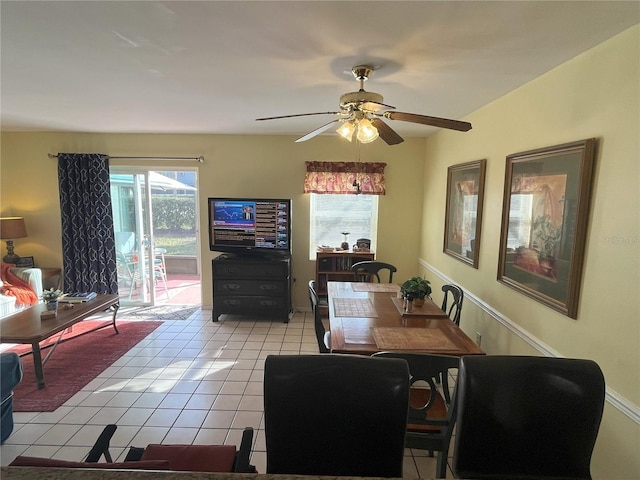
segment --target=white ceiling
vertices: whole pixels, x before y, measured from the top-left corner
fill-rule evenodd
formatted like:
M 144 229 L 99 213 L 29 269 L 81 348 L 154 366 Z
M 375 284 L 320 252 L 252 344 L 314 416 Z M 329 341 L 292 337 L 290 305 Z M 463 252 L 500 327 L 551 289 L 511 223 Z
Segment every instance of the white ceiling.
M 384 95 L 384 101 L 401 111 L 462 120 L 470 113 L 640 21 L 640 1 L 332 1 L 70 1 L 1 1 L 1 121 L 3 130 L 304 135 L 335 117 L 316 116 L 257 122 L 258 117 L 338 110 L 339 95 L 359 89 L 349 70 L 356 64 L 371 63 L 378 68 L 364 88 Z M 400 121 L 386 121 L 403 136 L 426 136 L 435 129 Z

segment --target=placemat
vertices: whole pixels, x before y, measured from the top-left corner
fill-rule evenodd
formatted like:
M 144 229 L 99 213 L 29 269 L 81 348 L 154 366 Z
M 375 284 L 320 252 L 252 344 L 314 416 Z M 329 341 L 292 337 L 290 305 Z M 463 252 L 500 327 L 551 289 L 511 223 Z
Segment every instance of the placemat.
M 370 300 L 367 298 L 334 298 L 333 301 L 335 315 L 338 317 L 377 317 L 378 315 Z
M 401 327 L 373 327 L 373 334 L 377 347 L 384 350 L 388 349 L 393 350 L 424 350 L 453 351 L 458 349 L 454 343 L 450 341 L 444 333 L 440 330 L 436 329 Z
M 351 283 L 352 290 L 356 292 L 396 292 L 400 289 L 399 285 L 390 283 L 375 283 L 359 282 L 357 283 Z

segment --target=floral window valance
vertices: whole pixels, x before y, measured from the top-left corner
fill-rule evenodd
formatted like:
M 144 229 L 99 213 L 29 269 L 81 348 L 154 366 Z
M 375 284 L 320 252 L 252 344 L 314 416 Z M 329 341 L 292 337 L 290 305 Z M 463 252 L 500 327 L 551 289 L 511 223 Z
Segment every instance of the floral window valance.
M 385 195 L 385 186 L 384 169 L 387 163 L 359 162 L 305 162 L 307 169 L 304 182 L 304 193 L 335 194 L 349 194 L 358 193 L 374 195 Z

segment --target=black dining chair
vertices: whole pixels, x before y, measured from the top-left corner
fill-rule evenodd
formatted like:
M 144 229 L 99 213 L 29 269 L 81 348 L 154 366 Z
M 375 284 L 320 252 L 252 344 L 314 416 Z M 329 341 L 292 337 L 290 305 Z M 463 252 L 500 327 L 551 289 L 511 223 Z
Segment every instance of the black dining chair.
M 324 355 L 270 355 L 265 359 L 264 382 L 264 415 L 267 459 L 266 474 L 314 475 L 378 477 L 402 477 L 405 436 L 409 395 L 409 371 L 406 361 L 400 359 L 347 355 L 328 354 Z
M 373 357 L 398 358 L 405 360 L 409 365 L 410 379 L 409 410 L 405 440 L 405 448 L 428 450 L 432 457 L 434 451 L 438 453 L 435 478 L 446 478 L 447 460 L 452 433 L 455 422 L 455 393 L 452 397 L 450 390 L 449 378 L 456 374 L 459 367 L 459 357 L 416 353 L 388 352 L 378 352 Z M 441 381 L 441 389 L 437 386 Z
M 455 441 L 452 468 L 455 477 L 469 479 L 591 479 L 590 462 L 602 416 L 605 396 L 605 383 L 601 368 L 592 360 L 522 356 L 466 356 L 461 359 L 457 383 L 457 413 Z
M 308 287 L 309 295 L 314 321 L 315 332 L 318 346 L 320 353 L 328 353 L 330 350 L 330 332 L 326 331 L 320 311 L 320 300 L 315 287 L 315 281 L 311 279 L 308 283 Z
M 441 308 L 456 325 L 460 326 L 460 319 L 464 296 L 463 290 L 459 286 L 452 284 L 446 284 L 441 287 L 444 294 Z
M 351 270 L 354 274 L 354 280 L 357 282 L 372 282 L 374 277 L 378 283 L 381 283 L 380 272 L 384 270 L 388 270 L 388 283 L 392 283 L 393 273 L 397 272 L 397 268 L 390 264 L 384 262 L 374 261 L 361 261 L 352 265 Z

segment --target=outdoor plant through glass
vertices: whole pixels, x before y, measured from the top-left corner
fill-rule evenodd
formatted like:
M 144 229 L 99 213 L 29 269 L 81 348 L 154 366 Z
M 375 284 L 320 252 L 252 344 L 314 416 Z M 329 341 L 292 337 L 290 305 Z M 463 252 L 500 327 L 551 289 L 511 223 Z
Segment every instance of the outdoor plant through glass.
M 160 195 L 152 195 L 154 235 L 156 247 L 166 248 L 166 255 L 186 255 L 195 256 L 197 252 L 195 221 L 195 195 L 187 195 L 179 197 L 164 197 Z

